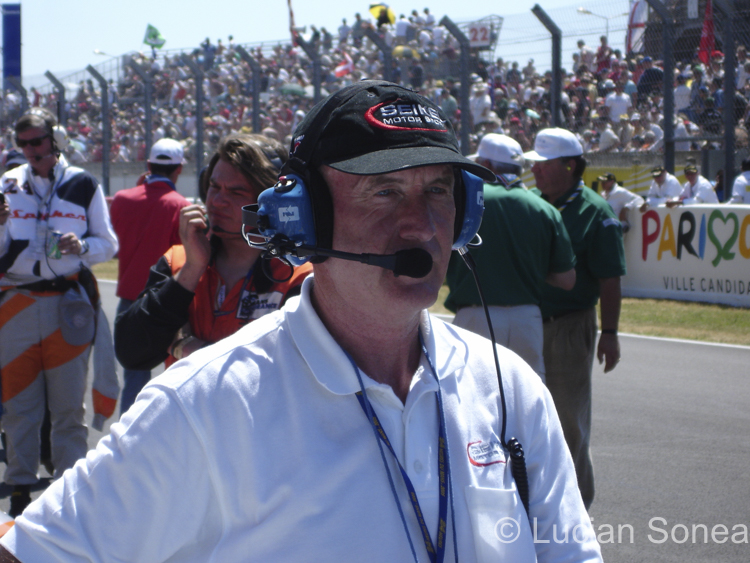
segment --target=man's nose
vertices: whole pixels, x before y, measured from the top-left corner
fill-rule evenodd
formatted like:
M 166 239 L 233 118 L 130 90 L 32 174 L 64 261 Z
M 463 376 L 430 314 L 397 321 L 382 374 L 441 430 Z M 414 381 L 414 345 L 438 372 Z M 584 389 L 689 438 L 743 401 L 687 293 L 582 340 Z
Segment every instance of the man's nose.
M 423 241 L 431 240 L 435 236 L 436 230 L 436 215 L 433 209 L 424 198 L 413 198 L 404 202 L 400 214 L 400 224 L 399 233 L 402 238 Z

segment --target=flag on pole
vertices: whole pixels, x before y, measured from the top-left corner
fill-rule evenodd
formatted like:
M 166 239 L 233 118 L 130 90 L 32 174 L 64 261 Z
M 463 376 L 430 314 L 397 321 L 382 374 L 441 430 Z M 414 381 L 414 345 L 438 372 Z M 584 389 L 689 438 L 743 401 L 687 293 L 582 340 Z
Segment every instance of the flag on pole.
M 343 55 L 345 60 L 335 68 L 334 74 L 338 78 L 342 77 L 354 71 L 354 65 L 353 61 L 346 51 L 343 51 Z
M 289 22 L 290 29 L 290 33 L 293 45 L 297 45 L 296 36 L 297 38 L 297 32 L 295 28 L 294 15 L 291 0 L 288 0 Z
M 631 4 L 626 41 L 626 53 L 639 53 L 644 51 L 644 37 L 646 24 L 648 17 L 648 3 L 644 0 L 634 0 Z
M 704 65 L 708 64 L 711 58 L 711 55 L 715 48 L 714 24 L 712 10 L 712 4 L 711 0 L 707 0 L 703 25 L 700 40 L 698 52 L 698 57 Z
M 147 44 L 153 48 L 162 48 L 166 41 L 158 30 L 158 29 L 153 26 L 148 24 L 144 38 L 143 43 Z

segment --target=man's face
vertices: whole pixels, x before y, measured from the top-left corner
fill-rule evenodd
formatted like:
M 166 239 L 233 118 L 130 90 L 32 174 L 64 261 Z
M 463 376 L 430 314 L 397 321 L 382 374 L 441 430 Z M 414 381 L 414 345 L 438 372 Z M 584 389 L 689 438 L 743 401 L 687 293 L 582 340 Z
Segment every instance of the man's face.
M 215 235 L 225 238 L 238 237 L 242 227 L 242 206 L 256 203 L 257 199 L 256 195 L 257 191 L 240 172 L 229 163 L 220 159 L 217 163 L 212 172 L 209 183 L 209 187 L 206 198 L 206 205 L 210 224 Z
M 654 177 L 654 181 L 660 186 L 663 184 L 666 178 L 666 172 L 664 171 L 659 174 L 659 175 Z
M 558 158 L 542 161 L 535 161 L 531 169 L 535 178 L 536 186 L 552 202 L 569 190 L 572 178 L 572 165 L 568 160 Z
M 696 172 L 685 172 L 685 174 L 686 178 L 691 185 L 695 184 L 698 177 L 698 173 Z
M 404 307 L 416 312 L 434 303 L 446 273 L 454 234 L 455 205 L 453 196 L 454 178 L 452 166 L 436 165 L 416 168 L 387 174 L 368 176 L 346 174 L 325 166 L 322 171 L 331 192 L 334 214 L 333 249 L 353 253 L 392 254 L 403 249 L 420 248 L 429 252 L 433 260 L 432 271 L 424 278 L 397 277 L 390 271 L 369 265 L 334 259 L 316 265 L 316 276 L 322 284 L 330 284 L 342 302 L 369 303 L 377 307 Z
M 31 164 L 32 168 L 36 169 L 40 163 L 48 159 L 44 158 L 53 155 L 52 140 L 48 132 L 44 128 L 36 127 L 32 127 L 16 135 L 19 142 L 19 146 L 25 142 L 32 142 L 21 148 L 26 160 Z

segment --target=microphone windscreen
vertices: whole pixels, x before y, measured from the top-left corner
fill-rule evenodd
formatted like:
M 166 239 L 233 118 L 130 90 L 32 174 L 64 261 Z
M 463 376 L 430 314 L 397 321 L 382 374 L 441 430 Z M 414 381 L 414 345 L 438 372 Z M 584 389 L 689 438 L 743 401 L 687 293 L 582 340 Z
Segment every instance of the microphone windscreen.
M 395 276 L 401 275 L 414 278 L 421 278 L 427 276 L 432 268 L 433 261 L 430 253 L 423 249 L 419 248 L 401 250 L 395 253 L 395 265 L 393 269 Z

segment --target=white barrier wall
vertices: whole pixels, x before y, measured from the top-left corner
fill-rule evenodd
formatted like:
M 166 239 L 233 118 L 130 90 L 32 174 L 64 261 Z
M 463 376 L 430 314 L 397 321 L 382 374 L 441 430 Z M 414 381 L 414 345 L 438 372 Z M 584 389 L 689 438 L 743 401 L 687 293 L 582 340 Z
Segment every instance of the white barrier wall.
M 668 209 L 662 206 L 650 209 L 644 213 L 632 209 L 629 214 L 630 230 L 625 236 L 627 275 L 622 278 L 623 295 L 628 297 L 663 298 L 724 304 L 750 308 L 750 205 L 690 205 Z

